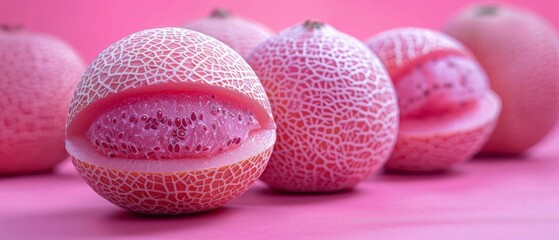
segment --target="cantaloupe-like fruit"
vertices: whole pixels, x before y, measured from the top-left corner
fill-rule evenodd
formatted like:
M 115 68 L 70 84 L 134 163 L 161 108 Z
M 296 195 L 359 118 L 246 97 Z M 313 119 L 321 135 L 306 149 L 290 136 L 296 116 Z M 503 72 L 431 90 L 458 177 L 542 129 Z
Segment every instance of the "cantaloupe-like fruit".
M 393 148 L 398 128 L 398 111 L 394 89 L 386 72 L 376 56 L 369 51 L 366 46 L 352 37 L 340 32 L 328 25 L 313 21 L 308 21 L 283 31 L 260 44 L 249 57 L 248 61 L 261 80 L 268 94 L 278 126 L 278 138 L 270 162 L 261 179 L 275 189 L 294 192 L 323 192 L 350 189 L 384 164 Z
M 501 98 L 503 103 L 503 109 L 494 133 L 483 149 L 482 153 L 497 154 L 518 154 L 538 143 L 551 129 L 556 123 L 559 116 L 559 42 L 556 30 L 545 20 L 535 14 L 525 10 L 501 4 L 477 4 L 468 7 L 448 22 L 444 30 L 449 34 L 460 41 L 469 48 L 487 72 L 491 86 Z
M 224 44 L 201 33 L 179 28 L 161 28 L 142 31 L 131 35 L 115 43 L 101 53 L 84 73 L 72 100 L 68 117 L 66 147 L 76 168 L 89 185 L 100 195 L 118 206 L 137 212 L 152 214 L 179 214 L 211 210 L 242 194 L 260 176 L 266 165 L 275 141 L 275 126 L 266 94 L 256 75 L 242 57 Z
M 84 64 L 76 52 L 68 45 L 55 37 L 43 34 L 29 32 L 18 27 L 2 26 L 0 30 L 0 175 L 26 174 L 51 170 L 57 164 L 66 158 L 67 154 L 64 148 L 64 125 L 66 121 L 67 111 L 73 90 L 85 68 Z
M 387 68 L 394 83 L 401 113 L 399 135 L 394 151 L 386 165 L 386 169 L 406 171 L 434 171 L 445 170 L 456 164 L 467 160 L 477 153 L 493 131 L 501 106 L 498 96 L 489 89 L 486 76 L 482 68 L 466 49 L 458 42 L 446 35 L 432 30 L 416 28 L 401 28 L 383 32 L 367 40 L 367 44 L 380 58 Z
M 209 17 L 190 22 L 183 26 L 184 28 L 200 32 L 206 34 L 219 40 L 226 44 L 232 48 L 245 58 L 246 58 L 257 45 L 269 37 L 273 35 L 273 33 L 270 29 L 263 25 L 254 21 L 237 16 L 225 9 L 218 8 L 211 13 Z

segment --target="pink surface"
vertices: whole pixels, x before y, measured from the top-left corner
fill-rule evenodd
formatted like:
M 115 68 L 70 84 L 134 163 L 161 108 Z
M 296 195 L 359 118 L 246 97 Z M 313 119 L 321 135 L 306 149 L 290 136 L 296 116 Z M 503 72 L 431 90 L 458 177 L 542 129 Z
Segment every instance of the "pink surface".
M 118 1 L 106 0 L 89 1 L 65 0 L 46 1 L 42 0 L 1 0 L 0 5 L 0 23 L 22 23 L 31 31 L 47 32 L 58 36 L 75 46 L 88 63 L 102 50 L 119 39 L 134 32 L 148 28 L 167 26 L 180 26 L 195 19 L 207 16 L 214 7 L 228 7 L 238 14 L 258 21 L 277 31 L 309 18 L 315 18 L 328 22 L 340 30 L 349 33 L 362 40 L 381 30 L 404 26 L 414 26 L 438 28 L 443 25 L 448 18 L 466 4 L 478 1 L 470 0 L 428 0 L 420 1 L 398 0 L 378 0 L 374 1 L 360 0 L 308 0 L 304 1 L 296 0 L 267 1 L 251 0 L 232 0 L 228 1 L 212 0 L 197 1 L 169 0 L 152 1 L 146 0 L 122 0 Z M 559 1 L 551 0 L 511 0 L 503 1 L 526 7 L 541 14 L 559 26 Z
M 225 239 L 237 238 L 246 239 L 288 238 L 355 239 L 406 239 L 422 237 L 426 239 L 557 239 L 559 232 L 559 151 L 556 146 L 559 138 L 559 127 L 555 132 L 525 157 L 495 158 L 479 158 L 467 163 L 448 173 L 429 175 L 401 175 L 379 174 L 362 183 L 353 191 L 334 194 L 312 195 L 289 195 L 272 192 L 262 183 L 253 186 L 246 194 L 217 210 L 208 213 L 179 217 L 148 217 L 129 213 L 111 204 L 94 193 L 75 172 L 68 161 L 54 174 L 0 179 L 0 239 L 79 239 L 92 238 L 115 239 L 184 239 L 188 238 Z
M 94 193 L 77 174 L 67 160 L 54 174 L 20 177 L 0 178 L 0 239 L 85 239 L 92 238 L 115 239 L 181 239 L 190 238 L 229 239 L 234 237 L 248 239 L 280 238 L 365 239 L 408 239 L 412 238 L 483 239 L 558 239 L 559 231 L 559 128 L 553 135 L 523 158 L 479 158 L 447 173 L 434 175 L 376 175 L 361 184 L 353 191 L 326 195 L 283 195 L 270 191 L 260 182 L 244 195 L 216 211 L 192 216 L 168 218 L 155 218 L 131 214 L 114 206 Z M 142 29 L 161 26 L 176 26 L 205 15 L 215 6 L 228 6 L 239 14 L 260 21 L 275 30 L 279 30 L 310 17 L 322 19 L 341 30 L 363 39 L 381 30 L 405 25 L 432 27 L 438 27 L 468 0 L 450 1 L 436 0 L 416 1 L 397 0 L 369 1 L 231 1 L 223 2 L 211 0 L 205 1 L 81 1 L 1 0 L 0 5 L 0 22 L 25 24 L 29 30 L 47 32 L 59 36 L 75 46 L 89 63 L 104 47 L 126 35 Z M 559 1 L 516 0 L 511 2 L 533 9 L 559 26 Z

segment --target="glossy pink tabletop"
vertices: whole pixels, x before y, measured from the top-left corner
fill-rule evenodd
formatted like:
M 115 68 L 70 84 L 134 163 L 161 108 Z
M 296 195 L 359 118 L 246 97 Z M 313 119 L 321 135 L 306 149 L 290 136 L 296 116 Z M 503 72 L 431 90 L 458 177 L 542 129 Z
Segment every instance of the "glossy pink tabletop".
M 76 173 L 67 160 L 54 174 L 0 179 L 0 239 L 195 239 L 199 238 L 214 239 L 271 239 L 275 238 L 288 239 L 416 239 L 420 237 L 427 239 L 559 239 L 559 128 L 545 141 L 524 157 L 496 158 L 478 158 L 444 174 L 426 175 L 404 175 L 380 174 L 372 177 L 358 186 L 355 190 L 343 193 L 316 195 L 288 195 L 272 192 L 262 183 L 255 184 L 246 194 L 215 211 L 191 216 L 175 217 L 148 217 L 127 212 L 114 206 L 94 193 Z

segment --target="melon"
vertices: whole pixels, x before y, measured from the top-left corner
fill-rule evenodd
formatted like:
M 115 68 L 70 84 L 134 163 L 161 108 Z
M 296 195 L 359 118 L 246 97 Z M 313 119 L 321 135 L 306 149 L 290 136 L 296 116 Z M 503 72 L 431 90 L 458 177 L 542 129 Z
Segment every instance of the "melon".
M 200 32 L 215 38 L 226 44 L 232 48 L 245 58 L 246 58 L 257 45 L 269 37 L 273 35 L 273 32 L 265 26 L 257 22 L 237 16 L 228 10 L 220 8 L 218 8 L 211 13 L 208 17 L 191 22 L 184 25 L 184 28 Z
M 80 76 L 85 69 L 84 63 L 75 51 L 67 44 L 55 37 L 45 34 L 30 32 L 19 27 L 3 26 L 0 30 L 0 156 L 0 175 L 15 175 L 49 171 L 66 158 L 67 154 L 64 148 L 64 125 L 66 121 L 67 111 L 74 89 Z
M 149 214 L 181 214 L 206 211 L 216 208 L 241 195 L 257 180 L 266 166 L 275 141 L 275 126 L 267 96 L 255 73 L 239 54 L 224 44 L 201 33 L 179 28 L 160 28 L 137 32 L 114 43 L 100 54 L 87 69 L 80 80 L 70 106 L 66 131 L 66 147 L 78 172 L 97 193 L 116 205 L 132 211 Z
M 536 144 L 547 135 L 556 123 L 559 115 L 559 41 L 555 29 L 544 19 L 533 13 L 526 10 L 502 4 L 476 4 L 466 8 L 450 20 L 444 28 L 445 32 L 462 42 L 480 62 L 485 69 L 489 78 L 490 85 L 503 101 L 502 113 L 498 120 L 496 129 L 492 136 L 483 148 L 482 152 L 488 154 L 518 154 L 523 152 Z
M 270 162 L 261 179 L 273 189 L 290 192 L 330 192 L 350 189 L 383 166 L 393 148 L 396 139 L 398 124 L 398 110 L 394 88 L 386 71 L 376 56 L 369 51 L 365 45 L 354 38 L 339 31 L 327 24 L 315 21 L 308 21 L 289 28 L 270 38 L 258 46 L 249 57 L 248 61 L 260 79 L 268 94 L 277 125 L 277 141 Z
M 399 28 L 380 33 L 372 37 L 366 42 L 372 51 L 377 54 L 388 70 L 396 89 L 400 111 L 400 126 L 398 138 L 394 151 L 386 164 L 386 169 L 400 171 L 415 171 L 424 172 L 445 170 L 469 159 L 480 150 L 494 129 L 500 110 L 501 103 L 499 97 L 490 89 L 485 72 L 476 60 L 462 44 L 447 35 L 433 30 L 418 28 Z

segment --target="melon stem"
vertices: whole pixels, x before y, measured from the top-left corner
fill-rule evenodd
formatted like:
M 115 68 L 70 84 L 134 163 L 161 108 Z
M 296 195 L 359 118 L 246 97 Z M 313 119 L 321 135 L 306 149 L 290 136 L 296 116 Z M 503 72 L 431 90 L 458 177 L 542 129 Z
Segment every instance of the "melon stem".
M 0 24 L 0 31 L 9 32 L 18 32 L 23 30 L 24 28 L 23 24 L 9 25 L 11 24 Z
M 498 6 L 492 5 L 484 5 L 486 6 L 482 6 L 477 9 L 476 14 L 478 16 L 489 16 L 496 15 L 496 14 L 498 10 Z
M 304 27 L 310 30 L 316 29 L 320 29 L 321 28 L 325 25 L 324 23 L 319 21 L 309 19 L 305 21 L 303 25 Z
M 232 16 L 232 15 L 231 11 L 225 8 L 215 8 L 210 15 L 210 17 L 219 18 L 226 18 Z

